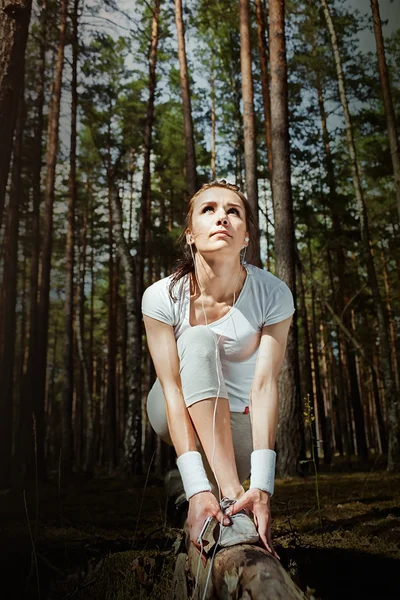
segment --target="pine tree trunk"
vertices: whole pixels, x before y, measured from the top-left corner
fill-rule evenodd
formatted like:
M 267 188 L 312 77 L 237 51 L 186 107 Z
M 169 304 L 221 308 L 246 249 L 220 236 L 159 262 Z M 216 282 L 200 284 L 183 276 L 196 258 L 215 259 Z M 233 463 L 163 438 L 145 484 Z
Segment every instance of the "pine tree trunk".
M 44 399 L 45 395 L 49 315 L 49 298 L 53 224 L 53 208 L 55 189 L 55 176 L 58 144 L 59 120 L 64 53 L 66 37 L 66 28 L 68 0 L 63 0 L 61 7 L 61 18 L 55 76 L 48 120 L 48 131 L 46 161 L 47 168 L 44 198 L 43 232 L 41 262 L 40 299 L 37 314 L 37 345 L 35 351 L 35 364 L 34 409 L 37 431 L 37 444 L 38 472 L 42 478 L 45 474 L 44 451 L 43 443 L 45 426 L 44 421 Z
M 272 163 L 273 159 L 272 154 L 271 129 L 271 110 L 269 85 L 268 62 L 266 40 L 266 36 L 265 15 L 263 1 L 261 0 L 255 0 L 257 23 L 257 32 L 258 46 L 260 58 L 261 77 L 264 115 L 266 137 L 266 141 L 268 168 L 271 178 L 272 170 Z
M 109 253 L 108 272 L 108 313 L 107 336 L 107 380 L 106 403 L 106 410 L 105 414 L 106 422 L 107 457 L 109 474 L 113 474 L 116 464 L 116 354 L 117 350 L 116 345 L 117 341 L 116 336 L 116 307 L 115 303 L 116 295 L 116 269 L 114 253 L 113 212 L 112 201 L 112 192 L 114 184 L 111 176 L 107 176 L 108 182 L 108 203 L 109 207 L 108 228 L 108 249 Z
M 18 438 L 20 442 L 17 448 L 15 478 L 19 481 L 23 476 L 28 466 L 29 458 L 32 454 L 32 419 L 33 405 L 32 390 L 34 386 L 36 349 L 37 345 L 38 325 L 37 315 L 38 305 L 38 289 L 40 242 L 40 218 L 42 162 L 43 112 L 44 99 L 47 34 L 47 1 L 43 0 L 40 18 L 41 24 L 40 57 L 36 101 L 37 113 L 33 141 L 31 172 L 32 188 L 32 210 L 29 237 L 31 249 L 29 292 L 28 346 L 25 372 L 21 387 L 20 413 L 18 423 Z
M 150 50 L 149 75 L 149 97 L 147 105 L 147 110 L 144 135 L 144 159 L 141 198 L 141 203 L 139 221 L 138 260 L 137 261 L 138 266 L 137 273 L 138 277 L 137 286 L 137 290 L 138 298 L 141 299 L 144 289 L 144 269 L 146 253 L 146 240 L 150 226 L 150 213 L 151 179 L 150 162 L 152 143 L 152 133 L 154 117 L 154 107 L 156 83 L 157 50 L 159 38 L 159 12 L 160 0 L 155 0 L 152 23 L 152 36 Z M 138 334 L 138 338 L 141 338 L 142 323 L 141 319 L 137 319 Z
M 21 88 L 23 87 L 25 50 L 28 34 L 31 11 L 32 0 L 0 0 L 0 7 L 0 129 L 1 133 L 0 156 L 0 228 L 2 223 L 6 189 L 13 144 L 13 139 Z
M 128 402 L 125 417 L 123 472 L 129 475 L 134 474 L 141 460 L 141 359 L 141 340 L 137 336 L 138 331 L 137 322 L 141 317 L 137 300 L 135 265 L 123 232 L 123 218 L 121 201 L 115 188 L 112 191 L 113 216 L 114 229 L 118 251 L 121 258 L 125 276 L 127 325 Z
M 212 48 L 211 61 L 211 77 L 210 81 L 211 85 L 211 177 L 214 181 L 216 177 L 216 126 L 215 103 L 215 57 L 214 48 Z
M 130 148 L 129 155 L 129 214 L 128 237 L 128 245 L 131 246 L 132 241 L 133 219 L 133 206 L 134 184 L 134 175 L 135 171 L 134 152 L 133 148 Z
M 3 282 L 1 288 L 0 325 L 0 380 L 1 384 L 0 405 L 0 454 L 2 458 L 0 462 L 0 489 L 9 487 L 11 483 L 11 465 L 13 430 L 14 378 L 16 323 L 16 311 L 18 264 L 18 236 L 19 230 L 20 208 L 23 198 L 21 184 L 21 171 L 23 148 L 23 136 L 25 116 L 24 86 L 22 86 L 18 103 L 18 109 L 13 156 L 12 176 L 10 194 L 10 201 L 8 207 L 8 220 L 5 233 Z
M 334 235 L 334 248 L 336 264 L 336 273 L 339 283 L 339 289 L 334 298 L 336 312 L 341 315 L 346 328 L 351 331 L 350 312 L 345 310 L 345 300 L 348 295 L 347 286 L 346 264 L 342 241 L 343 233 L 338 211 L 338 201 L 336 191 L 336 183 L 329 135 L 321 81 L 319 72 L 316 71 L 316 85 L 324 146 L 324 157 L 327 176 L 327 182 L 329 190 L 328 203 L 330 210 Z M 365 440 L 362 412 L 360 411 L 361 401 L 354 357 L 348 341 L 345 340 L 345 353 L 350 384 L 350 400 L 358 417 L 355 422 L 359 425 L 357 438 L 359 455 L 364 462 L 368 459 L 368 452 Z M 315 54 L 315 45 L 313 40 L 313 54 Z
M 387 310 L 389 325 L 390 337 L 392 352 L 392 356 L 393 370 L 395 378 L 397 390 L 400 390 L 400 384 L 399 371 L 397 359 L 396 346 L 396 337 L 395 330 L 393 322 L 393 313 L 391 305 L 391 298 L 386 258 L 383 246 L 381 243 L 381 257 L 382 261 L 384 282 L 385 290 L 385 298 Z
M 242 122 L 240 108 L 240 96 L 237 82 L 233 73 L 231 76 L 231 85 L 232 89 L 235 119 L 235 133 L 236 131 L 235 140 L 235 184 L 239 186 L 239 188 L 243 190 L 242 155 L 243 147 L 243 139 Z
M 329 442 L 327 426 L 327 416 L 325 410 L 324 403 L 321 380 L 320 365 L 319 363 L 320 353 L 318 349 L 317 332 L 317 325 L 315 305 L 315 289 L 312 285 L 311 294 L 311 333 L 310 338 L 312 350 L 316 403 L 318 412 L 318 419 L 321 433 L 324 458 L 324 464 L 331 464 L 332 453 Z M 311 276 L 313 280 L 313 259 L 311 251 L 311 246 L 310 231 L 308 227 L 307 243 Z
M 195 148 L 191 104 L 189 78 L 185 46 L 184 27 L 182 13 L 182 0 L 175 0 L 175 19 L 177 31 L 178 49 L 178 55 L 180 67 L 180 80 L 181 94 L 183 106 L 185 145 L 186 151 L 186 171 L 187 191 L 190 197 L 197 191 L 198 186 L 197 181 Z
M 389 426 L 388 471 L 396 471 L 400 469 L 400 436 L 399 403 L 392 367 L 391 353 L 388 329 L 388 321 L 385 307 L 380 294 L 372 251 L 370 237 L 367 210 L 363 194 L 358 166 L 350 113 L 348 107 L 341 61 L 336 33 L 328 5 L 326 0 L 320 0 L 330 34 L 338 79 L 340 97 L 344 112 L 346 127 L 346 136 L 350 160 L 350 165 L 355 193 L 359 209 L 360 229 L 365 261 L 367 267 L 369 283 L 376 308 L 381 348 L 383 376 L 386 396 L 388 401 L 389 413 L 388 418 Z
M 374 31 L 376 43 L 377 51 L 379 74 L 387 125 L 389 142 L 395 183 L 398 213 L 400 221 L 400 152 L 397 132 L 396 121 L 391 92 L 383 38 L 378 0 L 370 0 L 373 18 Z
M 72 23 L 72 70 L 71 93 L 71 125 L 70 148 L 70 169 L 68 185 L 68 203 L 66 249 L 66 266 L 65 289 L 63 363 L 63 384 L 61 412 L 62 456 L 64 470 L 69 474 L 72 470 L 73 454 L 72 431 L 72 410 L 73 380 L 73 333 L 74 263 L 74 232 L 75 210 L 77 193 L 76 170 L 77 122 L 77 105 L 78 101 L 77 86 L 78 31 L 78 18 L 79 0 L 74 0 Z
M 245 170 L 247 198 L 252 208 L 256 223 L 258 223 L 258 194 L 257 171 L 257 161 L 256 140 L 253 89 L 250 26 L 249 0 L 239 0 L 240 28 L 240 57 L 242 80 L 243 118 Z M 256 250 L 256 260 L 259 260 L 259 246 Z
M 302 268 L 298 260 L 298 276 L 299 288 L 300 312 L 302 321 L 303 333 L 303 361 L 304 367 L 303 371 L 304 383 L 304 389 L 302 397 L 309 399 L 311 406 L 315 405 L 313 387 L 312 366 L 312 362 L 310 349 L 311 347 L 308 323 L 307 308 L 305 298 L 305 293 L 302 275 Z M 312 439 L 309 440 L 310 444 L 314 446 L 314 456 L 318 465 L 318 446 L 315 420 L 311 421 L 312 433 Z
M 295 252 L 294 222 L 291 192 L 288 123 L 288 98 L 285 35 L 284 4 L 283 0 L 269 0 L 269 31 L 271 82 L 271 110 L 272 152 L 274 163 L 272 175 L 272 187 L 274 191 L 276 274 L 291 288 L 296 303 Z M 278 471 L 282 477 L 293 475 L 299 471 L 299 459 L 304 453 L 302 448 L 303 440 L 302 414 L 299 389 L 298 340 L 297 322 L 295 316 L 288 338 L 286 357 L 281 373 L 279 384 L 280 406 L 278 442 Z

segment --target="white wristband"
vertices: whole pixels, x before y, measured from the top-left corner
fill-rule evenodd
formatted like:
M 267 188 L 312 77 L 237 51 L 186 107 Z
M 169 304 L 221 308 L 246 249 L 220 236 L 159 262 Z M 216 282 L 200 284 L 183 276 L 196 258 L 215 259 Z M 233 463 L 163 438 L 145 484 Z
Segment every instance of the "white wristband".
M 274 450 L 270 449 L 260 449 L 252 452 L 251 457 L 251 469 L 250 488 L 258 488 L 267 492 L 272 496 L 274 491 L 275 466 L 276 462 L 276 454 Z
M 177 465 L 182 479 L 187 501 L 194 495 L 203 491 L 211 491 L 211 486 L 208 480 L 203 464 L 201 454 L 196 451 L 188 451 L 181 455 L 177 460 Z

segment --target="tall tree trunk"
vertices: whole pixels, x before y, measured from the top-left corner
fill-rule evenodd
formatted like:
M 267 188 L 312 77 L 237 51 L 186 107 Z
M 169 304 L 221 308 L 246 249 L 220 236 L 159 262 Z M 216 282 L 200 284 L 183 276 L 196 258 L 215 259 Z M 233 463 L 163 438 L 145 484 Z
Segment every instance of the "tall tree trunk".
M 304 378 L 304 392 L 302 397 L 308 398 L 311 406 L 315 405 L 313 388 L 312 365 L 310 347 L 311 349 L 307 310 L 305 295 L 302 273 L 302 266 L 299 259 L 298 261 L 298 272 L 299 292 L 300 308 L 303 330 L 303 358 L 305 367 L 302 374 Z M 318 441 L 316 429 L 316 421 L 311 419 L 311 427 L 312 439 L 309 440 L 310 446 L 314 446 L 314 455 L 318 464 Z
M 378 65 L 381 88 L 387 124 L 389 142 L 395 183 L 398 213 L 400 221 L 400 152 L 397 132 L 396 121 L 391 92 L 383 38 L 378 0 L 370 0 L 373 18 L 374 31 L 377 49 Z
M 338 204 L 335 175 L 328 128 L 320 73 L 317 70 L 315 82 L 321 121 L 322 135 L 324 146 L 324 158 L 327 176 L 327 182 L 329 190 L 328 201 L 331 215 L 334 238 L 334 248 L 336 263 L 336 273 L 339 283 L 338 293 L 334 295 L 334 304 L 337 314 L 342 315 L 343 321 L 348 330 L 352 330 L 350 311 L 344 310 L 346 302 L 349 298 L 345 255 L 343 249 L 343 232 L 337 208 Z M 363 419 L 356 367 L 353 351 L 348 340 L 344 340 L 345 353 L 350 385 L 350 398 L 345 398 L 345 402 L 350 401 L 357 416 L 355 422 L 358 428 L 357 437 L 359 457 L 365 462 L 368 458 L 368 451 L 365 438 Z M 313 54 L 315 54 L 315 44 L 313 39 Z
M 0 228 L 2 223 L 6 189 L 13 144 L 13 139 L 21 88 L 23 87 L 24 71 L 24 60 L 30 20 L 32 0 L 0 0 L 0 129 L 1 133 L 0 156 Z
M 154 117 L 154 107 L 156 83 L 157 50 L 159 38 L 159 14 L 160 0 L 155 0 L 152 23 L 152 36 L 150 48 L 149 75 L 149 97 L 147 105 L 147 110 L 144 135 L 144 158 L 142 184 L 140 213 L 139 218 L 139 230 L 138 273 L 137 292 L 140 300 L 144 290 L 144 269 L 146 253 L 146 239 L 150 226 L 151 175 L 150 164 L 152 141 L 152 133 Z M 141 337 L 141 318 L 137 323 L 139 340 Z
M 2 458 L 0 464 L 0 488 L 10 487 L 11 479 L 11 455 L 12 457 L 14 378 L 16 322 L 18 244 L 18 238 L 20 211 L 20 206 L 22 202 L 21 171 L 23 147 L 23 134 L 25 118 L 24 85 L 22 86 L 18 103 L 18 110 L 16 128 L 10 197 L 8 209 L 8 221 L 5 236 L 4 270 L 1 291 L 0 322 L 0 380 L 1 384 L 0 405 L 0 454 Z
M 52 248 L 53 218 L 53 207 L 55 191 L 55 176 L 58 144 L 59 120 L 64 54 L 64 50 L 66 39 L 66 27 L 68 0 L 63 0 L 61 7 L 61 17 L 55 77 L 48 120 L 48 130 L 46 160 L 47 171 L 44 198 L 43 232 L 41 262 L 41 278 L 39 290 L 40 297 L 37 315 L 38 326 L 37 346 L 35 350 L 35 374 L 34 397 L 34 409 L 37 431 L 37 449 L 38 471 L 41 477 L 45 476 L 44 449 L 44 403 L 46 379 L 49 313 L 49 296 Z
M 72 470 L 73 452 L 72 433 L 73 362 L 73 329 L 74 295 L 73 291 L 74 287 L 74 232 L 75 210 L 77 195 L 76 168 L 77 124 L 77 105 L 78 101 L 77 86 L 78 31 L 78 16 L 79 0 L 74 0 L 72 20 L 72 71 L 71 94 L 71 126 L 70 149 L 70 169 L 68 185 L 68 205 L 66 247 L 66 266 L 65 289 L 63 363 L 63 385 L 61 411 L 62 458 L 64 470 L 69 474 Z
M 136 373 L 139 377 L 134 385 L 130 378 L 128 410 L 133 411 L 129 416 L 125 433 L 125 452 L 124 467 L 128 473 L 141 465 L 141 428 L 134 430 L 140 423 L 140 405 L 135 404 L 140 397 L 141 361 L 142 320 L 138 317 L 140 313 L 140 304 L 144 289 L 144 272 L 146 253 L 146 242 L 149 238 L 151 203 L 151 177 L 150 162 L 152 143 L 152 133 L 154 117 L 154 107 L 156 84 L 157 51 L 159 39 L 159 24 L 160 0 L 155 0 L 152 21 L 152 36 L 149 57 L 149 96 L 147 108 L 144 137 L 144 160 L 140 211 L 139 218 L 139 251 L 137 257 L 137 269 L 135 321 L 137 332 L 129 343 L 135 343 L 137 347 L 134 351 L 128 351 L 128 355 L 133 354 L 138 362 Z M 178 33 L 179 55 L 181 67 L 181 86 L 184 109 L 185 129 L 185 137 L 187 133 L 186 121 L 188 117 L 186 110 L 183 81 L 183 74 L 186 70 L 186 58 L 184 46 L 182 18 L 180 13 L 180 20 L 182 29 L 180 33 L 177 2 L 176 7 L 176 18 Z M 124 260 L 125 273 L 128 281 L 133 268 L 128 271 L 128 263 Z M 187 145 L 187 164 L 190 163 Z M 120 235 L 120 249 L 124 248 Z M 179 35 L 182 35 L 182 41 L 179 41 Z M 190 113 L 190 98 L 188 94 L 189 104 Z M 128 312 L 132 318 L 130 308 Z
M 271 82 L 271 107 L 272 151 L 274 163 L 272 175 L 272 186 L 274 193 L 276 273 L 291 289 L 296 300 L 294 223 L 291 191 L 288 123 L 288 98 L 285 35 L 284 4 L 283 0 L 269 0 L 269 31 Z M 298 340 L 296 317 L 288 335 L 286 359 L 282 368 L 279 385 L 280 405 L 278 442 L 278 470 L 281 476 L 289 476 L 299 472 L 299 458 L 303 455 L 302 414 L 299 389 Z
M 31 174 L 32 184 L 32 211 L 29 238 L 31 246 L 30 278 L 29 287 L 29 303 L 28 346 L 25 372 L 21 388 L 20 413 L 18 427 L 18 437 L 20 441 L 16 454 L 17 467 L 15 471 L 17 481 L 23 476 L 32 453 L 32 418 L 33 404 L 32 391 L 34 387 L 36 349 L 37 345 L 38 325 L 37 313 L 38 307 L 38 288 L 40 245 L 40 217 L 42 160 L 43 116 L 47 37 L 47 1 L 43 0 L 40 18 L 41 24 L 40 57 L 36 101 L 37 113 L 32 148 Z
M 311 294 L 311 343 L 313 358 L 313 365 L 315 388 L 316 403 L 318 411 L 318 418 L 322 439 L 322 445 L 324 457 L 324 464 L 331 464 L 332 454 L 328 435 L 327 420 L 327 415 L 325 410 L 324 403 L 321 380 L 320 365 L 319 361 L 320 353 L 318 349 L 317 332 L 318 327 L 317 323 L 315 305 L 315 289 L 312 285 Z M 311 241 L 310 230 L 308 226 L 307 243 L 310 269 L 312 280 L 314 276 L 313 271 L 313 259 L 311 249 Z
M 112 195 L 114 229 L 118 251 L 124 268 L 126 292 L 127 332 L 128 403 L 125 417 L 124 450 L 123 471 L 128 475 L 132 475 L 141 463 L 141 361 L 141 340 L 137 338 L 138 329 L 137 322 L 140 318 L 136 286 L 135 265 L 123 232 L 123 218 L 121 201 L 115 188 L 113 188 Z
M 211 77 L 210 81 L 211 85 L 211 175 L 213 181 L 216 177 L 216 126 L 215 103 L 215 56 L 214 47 L 211 50 Z
M 257 171 L 257 160 L 256 141 L 253 90 L 250 26 L 249 0 L 239 0 L 240 28 L 240 57 L 242 80 L 243 117 L 244 135 L 244 145 L 246 188 L 248 200 L 252 208 L 256 222 L 258 223 L 258 194 Z M 259 263 L 259 246 L 256 249 L 256 259 Z
M 381 242 L 381 257 L 383 268 L 383 272 L 385 291 L 385 298 L 386 304 L 389 323 L 390 337 L 391 342 L 392 354 L 393 372 L 394 372 L 397 390 L 400 390 L 399 368 L 398 367 L 396 347 L 396 337 L 395 330 L 393 322 L 393 313 L 391 305 L 391 298 L 386 258 L 383 246 Z
M 267 53 L 266 36 L 265 16 L 263 0 L 255 0 L 256 9 L 258 46 L 260 58 L 261 78 L 265 127 L 268 168 L 271 178 L 272 170 L 272 163 L 273 159 L 272 154 L 271 129 L 271 110 L 269 86 L 268 61 Z
M 190 197 L 195 193 L 198 187 L 197 181 L 195 148 L 191 105 L 189 79 L 185 46 L 184 27 L 182 13 L 182 0 L 175 0 L 175 19 L 177 31 L 178 49 L 178 55 L 180 67 L 180 80 L 181 94 L 183 106 L 185 145 L 186 153 L 186 172 L 187 190 Z
M 108 466 L 109 474 L 113 474 L 116 464 L 116 354 L 117 334 L 116 329 L 117 325 L 116 320 L 116 269 L 114 253 L 113 212 L 112 201 L 112 192 L 114 184 L 112 177 L 108 175 L 108 202 L 109 206 L 108 229 L 108 248 L 109 252 L 108 273 L 108 313 L 107 336 L 107 380 L 106 403 L 105 420 L 106 418 L 106 442 Z
M 350 113 L 349 111 L 345 88 L 343 72 L 336 33 L 328 5 L 326 0 L 320 0 L 330 34 L 337 73 L 340 97 L 344 112 L 346 127 L 346 136 L 350 160 L 350 165 L 355 193 L 359 209 L 360 229 L 369 282 L 376 308 L 381 348 L 383 377 L 389 412 L 389 428 L 388 471 L 396 471 L 400 469 L 400 435 L 399 402 L 392 367 L 387 314 L 380 294 L 372 251 L 370 237 L 367 210 L 364 198 L 358 166 Z
M 133 218 L 133 206 L 134 184 L 135 163 L 134 161 L 135 157 L 133 148 L 130 148 L 129 155 L 129 214 L 128 237 L 128 243 L 130 247 L 132 240 Z

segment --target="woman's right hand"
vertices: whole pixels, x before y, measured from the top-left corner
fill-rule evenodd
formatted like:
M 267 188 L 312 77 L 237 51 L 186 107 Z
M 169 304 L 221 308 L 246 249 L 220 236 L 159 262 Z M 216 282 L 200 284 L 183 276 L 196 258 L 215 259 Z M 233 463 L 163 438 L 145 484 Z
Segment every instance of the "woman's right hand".
M 210 492 L 205 491 L 194 495 L 190 498 L 189 503 L 188 515 L 187 520 L 189 528 L 190 540 L 200 552 L 201 547 L 198 542 L 198 538 L 204 525 L 205 520 L 209 517 L 213 517 L 225 526 L 232 524 L 230 518 L 222 512 L 219 504 L 215 496 Z M 203 556 L 203 563 L 207 562 L 203 554 Z

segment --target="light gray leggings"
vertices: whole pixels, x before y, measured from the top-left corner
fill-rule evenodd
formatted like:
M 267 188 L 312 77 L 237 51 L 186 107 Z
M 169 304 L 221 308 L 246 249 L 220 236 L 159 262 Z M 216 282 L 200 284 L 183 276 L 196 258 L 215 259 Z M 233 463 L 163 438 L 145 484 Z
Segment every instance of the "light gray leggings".
M 226 387 L 222 372 L 219 353 L 216 347 L 216 334 L 209 328 L 205 326 L 196 326 L 187 328 L 177 341 L 177 346 L 180 363 L 180 374 L 183 393 L 187 406 L 211 397 L 228 398 Z M 234 451 L 238 475 L 241 482 L 245 481 L 250 473 L 250 455 L 253 448 L 250 415 L 231 411 L 231 423 Z M 155 431 L 165 441 L 172 446 L 167 421 L 164 395 L 158 378 L 148 394 L 147 410 L 150 423 Z M 197 446 L 202 455 L 204 464 L 210 483 L 216 487 L 215 478 L 199 441 L 197 438 Z

